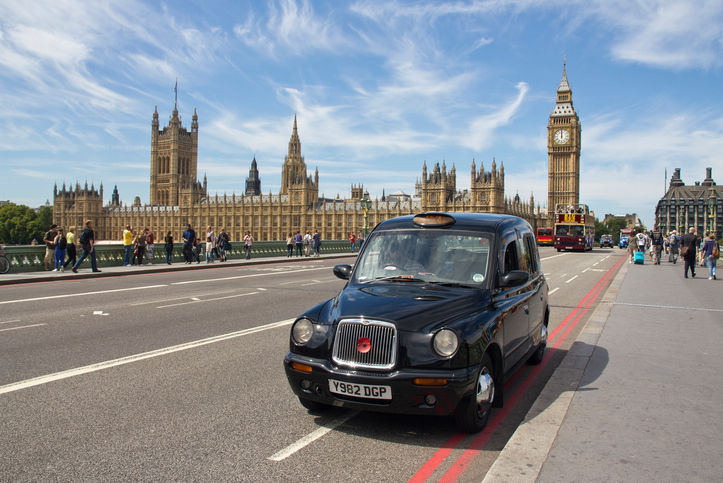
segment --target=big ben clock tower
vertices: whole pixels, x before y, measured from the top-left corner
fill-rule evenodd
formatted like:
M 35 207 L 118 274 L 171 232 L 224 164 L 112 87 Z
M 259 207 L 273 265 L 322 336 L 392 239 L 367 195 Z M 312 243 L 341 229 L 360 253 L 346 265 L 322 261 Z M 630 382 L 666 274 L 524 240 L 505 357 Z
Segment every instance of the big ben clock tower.
M 557 204 L 579 204 L 581 129 L 578 115 L 573 108 L 572 94 L 566 75 L 566 65 L 564 61 L 562 79 L 557 91 L 556 105 L 550 116 L 548 123 L 548 211 L 551 220 Z

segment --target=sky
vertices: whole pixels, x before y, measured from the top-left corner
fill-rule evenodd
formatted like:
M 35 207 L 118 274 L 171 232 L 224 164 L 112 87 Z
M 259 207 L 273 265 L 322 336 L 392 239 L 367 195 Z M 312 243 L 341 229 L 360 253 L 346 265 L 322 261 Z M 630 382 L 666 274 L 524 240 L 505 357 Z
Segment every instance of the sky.
M 566 59 L 567 75 L 582 128 L 580 199 L 598 215 L 636 213 L 651 227 L 655 208 L 676 167 L 687 185 L 704 179 L 706 166 L 723 183 L 723 0 L 558 0 L 419 1 L 365 0 L 354 1 L 268 0 L 146 2 L 133 0 L 35 0 L 31 2 L 0 1 L 0 199 L 37 207 L 52 198 L 54 184 L 103 185 L 106 204 L 117 184 L 122 202 L 149 201 L 151 121 L 156 105 L 162 126 L 167 125 L 174 106 L 174 85 L 178 81 L 178 111 L 188 130 L 195 108 L 199 119 L 198 177 L 207 176 L 209 194 L 243 193 L 253 157 L 257 160 L 263 194 L 278 193 L 295 114 L 309 175 L 319 169 L 320 196 L 349 198 L 352 184 L 363 184 L 373 198 L 399 190 L 412 194 L 426 160 L 429 171 L 437 163 L 456 168 L 458 190 L 469 189 L 472 160 L 489 171 L 493 159 L 505 168 L 505 195 L 547 204 L 547 124 Z

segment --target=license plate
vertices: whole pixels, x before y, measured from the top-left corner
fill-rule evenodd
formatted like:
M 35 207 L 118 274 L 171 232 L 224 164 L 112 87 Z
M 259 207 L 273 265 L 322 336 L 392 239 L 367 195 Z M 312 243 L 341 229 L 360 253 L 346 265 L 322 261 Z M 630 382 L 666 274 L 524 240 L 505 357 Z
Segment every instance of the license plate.
M 329 388 L 330 392 L 341 395 L 356 397 L 361 398 L 387 400 L 391 400 L 392 398 L 391 386 L 382 386 L 359 384 L 333 380 L 329 380 Z

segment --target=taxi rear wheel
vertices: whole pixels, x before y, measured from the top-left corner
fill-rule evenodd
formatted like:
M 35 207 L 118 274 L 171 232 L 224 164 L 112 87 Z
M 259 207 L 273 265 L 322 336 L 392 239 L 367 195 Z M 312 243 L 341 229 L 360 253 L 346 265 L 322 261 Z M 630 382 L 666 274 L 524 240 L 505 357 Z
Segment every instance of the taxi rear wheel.
M 461 431 L 469 433 L 476 433 L 482 430 L 486 425 L 489 419 L 490 412 L 494 402 L 495 396 L 494 368 L 488 354 L 484 355 L 478 374 L 474 393 L 465 401 L 460 404 L 455 413 L 455 420 L 458 427 Z
M 326 404 L 299 397 L 299 401 L 302 406 L 308 410 L 312 412 L 321 412 L 326 410 L 330 408 L 330 406 Z

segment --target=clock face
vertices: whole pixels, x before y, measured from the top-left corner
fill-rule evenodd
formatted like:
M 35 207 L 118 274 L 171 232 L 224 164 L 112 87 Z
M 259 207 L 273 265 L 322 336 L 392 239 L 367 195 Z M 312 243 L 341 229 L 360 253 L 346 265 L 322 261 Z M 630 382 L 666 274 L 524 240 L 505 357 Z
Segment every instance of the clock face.
M 554 141 L 558 144 L 565 144 L 568 142 L 570 135 L 569 136 L 569 131 L 565 129 L 558 129 L 554 134 Z

